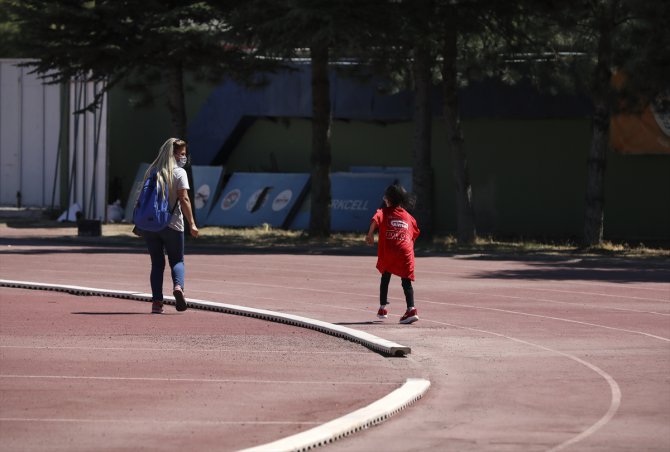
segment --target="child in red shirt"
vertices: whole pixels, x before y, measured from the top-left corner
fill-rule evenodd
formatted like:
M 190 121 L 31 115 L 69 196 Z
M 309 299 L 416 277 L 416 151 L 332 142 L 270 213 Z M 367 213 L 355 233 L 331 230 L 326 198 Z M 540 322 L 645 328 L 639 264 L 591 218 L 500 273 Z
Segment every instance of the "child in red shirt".
M 374 231 L 379 228 L 378 251 L 378 259 L 376 267 L 381 272 L 380 295 L 380 307 L 377 314 L 379 318 L 386 318 L 388 314 L 386 307 L 389 282 L 392 274 L 400 276 L 406 301 L 407 309 L 399 323 L 409 324 L 419 320 L 418 314 L 414 304 L 412 281 L 414 280 L 414 243 L 420 232 L 415 219 L 404 208 L 412 208 L 413 200 L 401 185 L 391 185 L 385 191 L 383 199 L 387 207 L 377 210 L 372 219 L 370 227 L 365 240 L 370 246 L 374 245 Z

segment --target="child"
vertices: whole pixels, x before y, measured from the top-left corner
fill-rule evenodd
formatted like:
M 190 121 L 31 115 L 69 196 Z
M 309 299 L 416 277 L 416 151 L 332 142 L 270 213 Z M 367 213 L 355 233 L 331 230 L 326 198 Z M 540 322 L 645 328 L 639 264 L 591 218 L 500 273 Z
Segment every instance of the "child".
M 401 277 L 402 285 L 406 301 L 407 310 L 400 320 L 401 324 L 410 324 L 419 320 L 418 314 L 414 304 L 412 281 L 414 280 L 414 243 L 420 232 L 417 226 L 416 221 L 404 208 L 413 208 L 414 201 L 401 185 L 390 185 L 385 191 L 383 199 L 386 207 L 379 209 L 373 217 L 365 240 L 370 246 L 374 245 L 374 231 L 379 228 L 378 249 L 378 259 L 376 267 L 381 272 L 380 295 L 380 307 L 377 314 L 379 318 L 386 318 L 388 314 L 386 307 L 389 282 L 392 274 Z

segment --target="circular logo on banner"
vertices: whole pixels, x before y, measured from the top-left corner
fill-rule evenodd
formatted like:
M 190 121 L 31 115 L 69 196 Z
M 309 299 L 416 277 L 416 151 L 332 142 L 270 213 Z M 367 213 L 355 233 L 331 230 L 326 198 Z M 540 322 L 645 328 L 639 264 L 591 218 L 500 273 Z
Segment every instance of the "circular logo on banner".
M 246 209 L 250 212 L 252 211 L 257 202 L 259 197 L 263 191 L 263 189 L 260 189 L 256 191 L 248 198 L 246 205 Z
M 241 196 L 241 193 L 239 189 L 234 189 L 226 194 L 222 201 L 221 206 L 221 210 L 227 210 L 233 207 L 238 201 Z
M 210 187 L 205 184 L 198 188 L 195 194 L 195 208 L 198 209 L 202 208 L 207 202 L 209 198 L 210 194 Z
M 286 189 L 278 194 L 275 198 L 272 203 L 272 211 L 279 211 L 286 207 L 289 203 L 292 197 L 292 192 L 290 189 Z

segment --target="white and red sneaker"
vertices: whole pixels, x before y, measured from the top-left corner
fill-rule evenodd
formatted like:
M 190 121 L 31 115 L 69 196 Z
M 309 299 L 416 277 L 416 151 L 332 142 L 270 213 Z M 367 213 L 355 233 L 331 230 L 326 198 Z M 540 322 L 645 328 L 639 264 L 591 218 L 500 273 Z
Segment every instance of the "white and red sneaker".
M 412 308 L 408 310 L 407 310 L 400 320 L 399 323 L 404 324 L 410 324 L 415 322 L 419 320 L 417 308 Z
M 153 301 L 152 304 L 152 314 L 162 314 L 163 312 L 163 302 L 159 301 Z
M 377 313 L 377 317 L 380 319 L 384 319 L 388 317 L 388 312 L 385 306 L 380 306 L 380 307 Z

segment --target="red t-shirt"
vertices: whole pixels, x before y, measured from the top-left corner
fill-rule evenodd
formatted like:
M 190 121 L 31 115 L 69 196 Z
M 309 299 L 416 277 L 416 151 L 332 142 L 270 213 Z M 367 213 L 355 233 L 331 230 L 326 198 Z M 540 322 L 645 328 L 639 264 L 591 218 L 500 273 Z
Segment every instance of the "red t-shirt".
M 407 211 L 400 207 L 386 207 L 378 210 L 371 220 L 377 224 L 379 229 L 378 250 L 378 259 L 376 267 L 381 273 L 389 272 L 402 278 L 408 278 L 414 281 L 414 243 L 420 232 L 415 219 Z

